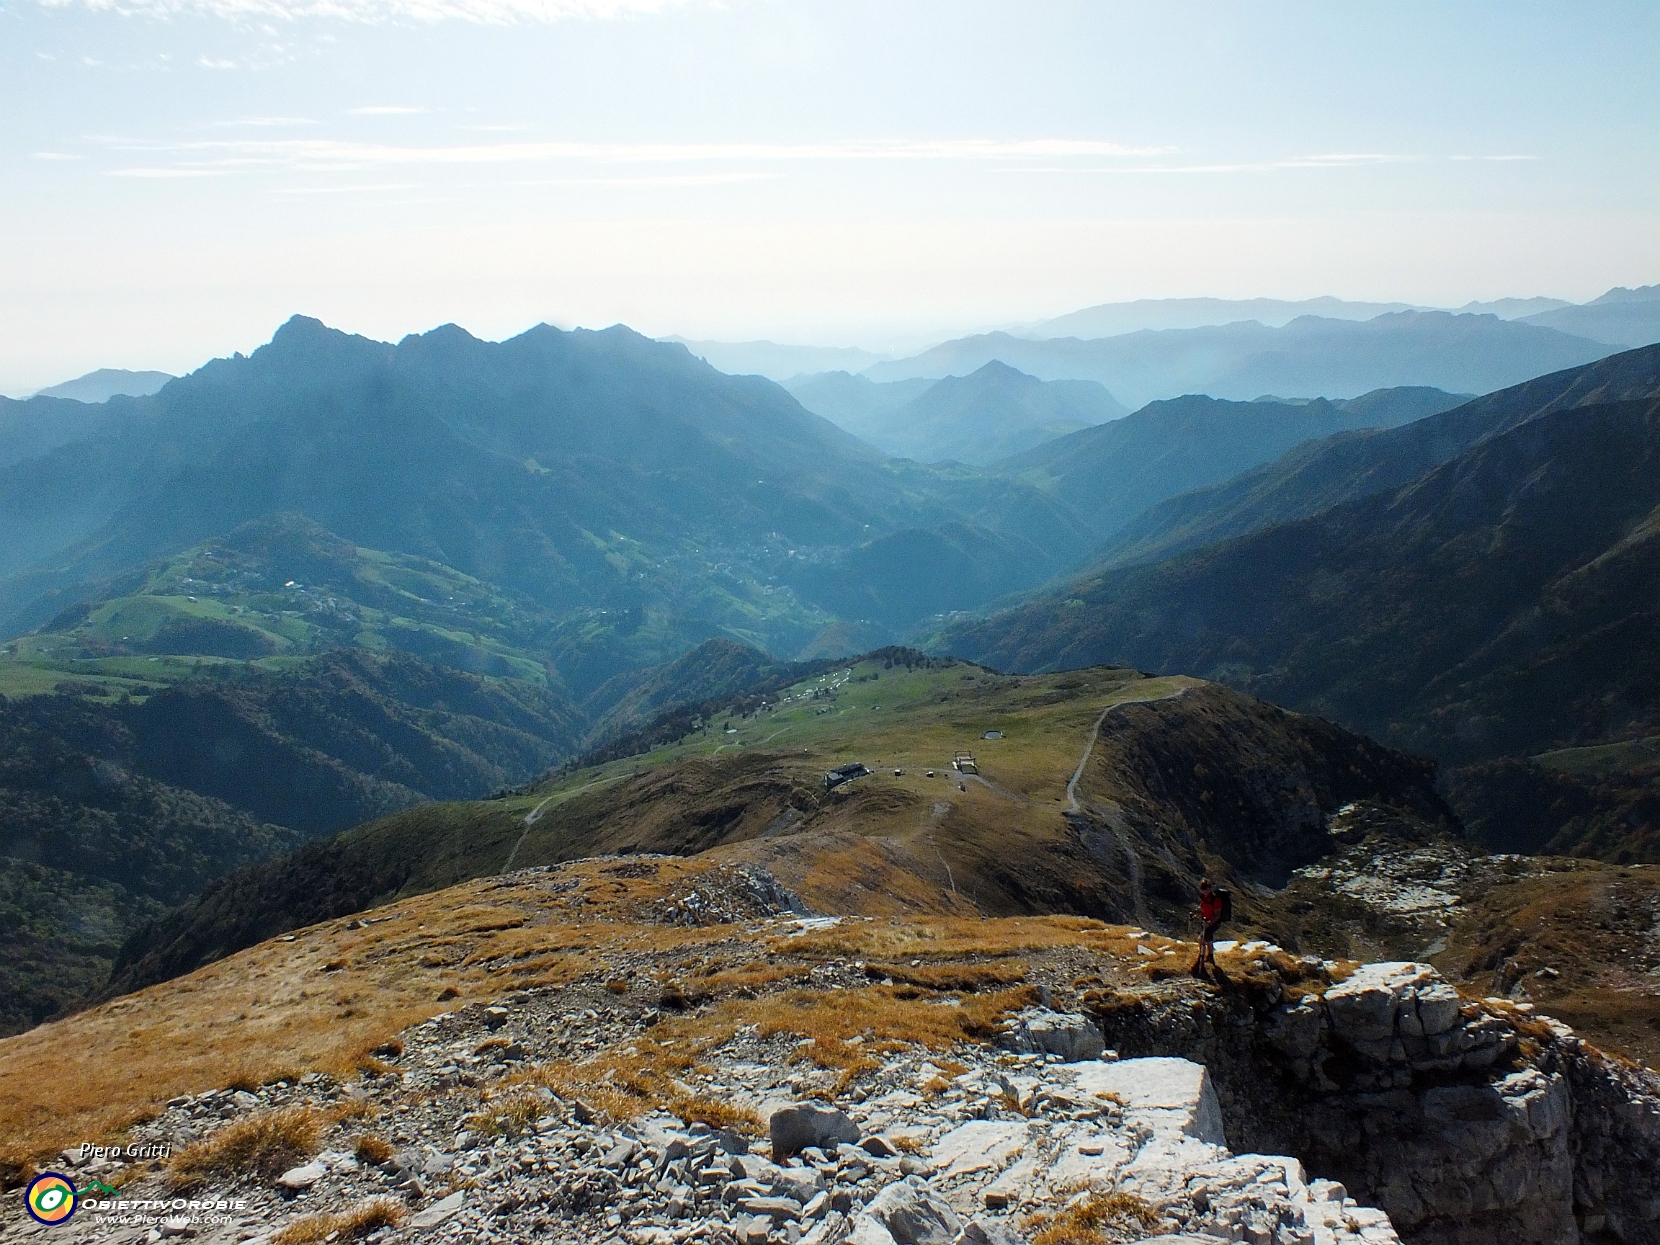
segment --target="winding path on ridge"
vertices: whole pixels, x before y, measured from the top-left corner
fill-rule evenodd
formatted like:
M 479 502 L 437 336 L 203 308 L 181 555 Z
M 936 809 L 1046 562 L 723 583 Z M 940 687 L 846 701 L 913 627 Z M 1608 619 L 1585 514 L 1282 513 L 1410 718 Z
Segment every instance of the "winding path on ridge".
M 542 816 L 545 808 L 556 800 L 572 798 L 596 786 L 619 780 L 623 775 L 619 774 L 592 781 L 570 792 L 558 792 L 544 798 L 526 814 L 521 823 L 523 828 L 506 861 L 498 872 L 504 874 L 510 871 L 518 853 L 530 830 Z
M 1098 740 L 1101 729 L 1109 714 L 1127 705 L 1152 703 L 1180 697 L 1187 689 L 1187 684 L 1162 694 L 1118 700 L 1104 708 L 1093 725 L 1087 745 L 1065 789 L 1068 816 L 1082 819 L 1089 815 L 1103 823 L 1112 833 L 1125 856 L 1136 920 L 1144 927 L 1148 924 L 1142 863 L 1119 818 L 1089 806 L 1078 799 L 1077 789 Z

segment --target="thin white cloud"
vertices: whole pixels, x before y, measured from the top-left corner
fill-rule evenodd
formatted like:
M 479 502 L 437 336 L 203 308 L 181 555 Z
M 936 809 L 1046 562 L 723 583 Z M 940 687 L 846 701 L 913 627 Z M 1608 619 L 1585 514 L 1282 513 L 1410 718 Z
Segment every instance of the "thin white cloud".
M 1036 165 L 1012 166 L 1003 171 L 1030 174 L 1083 174 L 1134 175 L 1255 173 L 1301 169 L 1338 169 L 1424 163 L 1438 161 L 1499 161 L 1538 160 L 1537 156 L 1527 155 L 1434 157 L 1418 155 L 1387 153 L 1318 153 L 1264 161 L 1201 163 L 1122 164 L 1107 166 L 1083 165 Z
M 518 183 L 524 185 L 582 186 L 631 188 L 636 187 L 649 188 L 727 184 L 781 178 L 781 173 L 735 172 L 733 173 L 643 176 L 637 177 L 578 177 L 543 179 Z
M 312 195 L 362 193 L 412 190 L 420 188 L 420 183 L 382 183 L 303 187 L 282 187 L 276 193 L 287 195 L 307 196 Z
M 348 109 L 349 115 L 364 116 L 386 116 L 422 114 L 431 110 L 423 107 L 407 105 L 371 105 Z
M 140 179 L 173 179 L 211 177 L 222 175 L 222 170 L 202 168 L 170 167 L 130 167 L 108 171 L 109 176 Z
M 218 70 L 229 70 L 238 68 L 237 62 L 228 59 L 210 58 L 204 54 L 197 57 L 196 65 L 203 68 Z
M 1208 174 L 1275 171 L 1292 169 L 1351 168 L 1418 162 L 1420 156 L 1374 153 L 1329 153 L 1305 155 L 1261 161 L 1203 163 L 1167 163 L 1080 167 L 1053 166 L 1011 170 L 1019 172 L 1134 174 Z
M 261 19 L 285 21 L 319 18 L 359 23 L 468 21 L 483 24 L 515 24 L 580 19 L 607 19 L 653 14 L 683 3 L 687 0 L 36 0 L 49 9 L 78 7 L 121 15 L 166 19 L 190 16 L 206 16 L 238 20 Z
M 316 120 L 310 118 L 277 116 L 272 117 L 254 116 L 213 123 L 218 128 L 247 127 L 265 128 L 276 127 L 307 126 L 319 124 Z
M 1102 140 L 1044 139 L 875 140 L 808 144 L 712 143 L 701 144 L 537 142 L 420 146 L 309 139 L 259 140 L 250 139 L 163 143 L 106 139 L 114 150 L 176 156 L 182 165 L 238 169 L 281 169 L 317 172 L 400 166 L 487 165 L 571 162 L 607 164 L 775 163 L 867 160 L 1001 162 L 1016 160 L 1155 156 L 1170 151 L 1166 148 L 1136 148 Z

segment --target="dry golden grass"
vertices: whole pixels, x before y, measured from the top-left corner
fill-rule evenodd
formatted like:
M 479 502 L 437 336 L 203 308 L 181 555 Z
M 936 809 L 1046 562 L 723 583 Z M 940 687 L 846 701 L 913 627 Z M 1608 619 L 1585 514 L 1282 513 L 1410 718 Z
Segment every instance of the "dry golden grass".
M 309 1245 L 326 1240 L 344 1241 L 361 1238 L 379 1228 L 397 1226 L 406 1213 L 403 1205 L 394 1198 L 382 1196 L 366 1200 L 342 1212 L 309 1216 L 281 1230 L 272 1237 L 272 1245 Z
M 1136 940 L 1127 938 L 1123 927 L 1111 926 L 1090 918 L 1070 916 L 988 918 L 921 917 L 904 920 L 847 921 L 833 928 L 793 938 L 776 937 L 768 943 L 775 953 L 810 959 L 864 959 L 868 961 L 898 962 L 958 959 L 970 956 L 1003 957 L 1064 947 L 1079 947 L 1114 957 L 1135 956 Z M 1139 941 L 1158 950 L 1177 944 L 1168 939 L 1153 936 Z
M 866 964 L 866 975 L 876 979 L 890 979 L 897 983 L 922 986 L 935 991 L 957 991 L 974 992 L 995 987 L 1006 987 L 1025 980 L 1030 968 L 1023 960 L 1001 959 L 986 963 L 954 964 L 926 964 L 916 967 L 875 962 Z
M 792 1034 L 820 1042 L 846 1041 L 851 1038 L 891 1040 L 945 1051 L 965 1040 L 991 1038 L 998 1019 L 1037 1000 L 1036 988 L 1025 987 L 952 999 L 921 999 L 914 988 L 874 986 L 865 988 L 835 991 L 789 990 L 757 1000 L 736 1002 L 723 1009 L 740 1023 L 756 1025 L 761 1036 Z
M 394 1152 L 392 1145 L 378 1136 L 366 1134 L 355 1139 L 353 1150 L 354 1156 L 362 1163 L 376 1165 L 386 1162 Z
M 668 1109 L 687 1124 L 701 1122 L 713 1128 L 726 1129 L 748 1136 L 759 1136 L 763 1130 L 759 1117 L 752 1111 L 725 1101 L 701 1095 L 681 1095 L 670 1099 Z
M 820 1037 L 805 1043 L 793 1057 L 808 1059 L 821 1069 L 833 1070 L 839 1073 L 834 1084 L 825 1091 L 825 1096 L 831 1097 L 842 1092 L 862 1074 L 879 1069 L 881 1065 L 862 1045 L 836 1039 Z
M 524 1087 L 516 1087 L 501 1096 L 490 1099 L 476 1111 L 467 1117 L 465 1122 L 470 1129 L 485 1136 L 516 1138 L 531 1130 L 535 1121 L 546 1113 L 546 1104 L 538 1094 Z
M 260 1113 L 228 1123 L 203 1140 L 188 1147 L 173 1157 L 166 1168 L 166 1180 L 173 1190 L 184 1191 L 199 1187 L 212 1177 L 254 1174 L 271 1178 L 317 1153 L 329 1118 L 323 1112 L 298 1108 Z
M 699 990 L 713 996 L 742 991 L 757 991 L 782 981 L 802 979 L 810 975 L 811 967 L 799 965 L 773 965 L 759 960 L 728 970 L 699 976 Z
M 1033 1215 L 1024 1224 L 1033 1233 L 1031 1245 L 1107 1245 L 1111 1243 L 1142 1239 L 1158 1222 L 1158 1214 L 1150 1204 L 1133 1194 L 1114 1192 L 1110 1193 L 1084 1193 L 1057 1213 Z

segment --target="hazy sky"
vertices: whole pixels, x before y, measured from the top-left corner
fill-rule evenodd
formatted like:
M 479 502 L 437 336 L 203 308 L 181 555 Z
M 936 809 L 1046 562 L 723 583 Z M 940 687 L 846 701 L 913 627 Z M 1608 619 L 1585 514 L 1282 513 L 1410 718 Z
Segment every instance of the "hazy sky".
M 622 320 L 648 332 L 881 346 L 917 335 L 1042 317 L 1105 301 L 1156 296 L 1341 296 L 1455 305 L 1473 298 L 1541 294 L 1584 300 L 1613 285 L 1660 281 L 1660 3 L 1520 0 L 996 3 L 584 0 L 0 0 L 0 392 L 23 392 L 102 365 L 186 371 L 212 355 L 252 349 L 294 311 L 386 339 L 453 320 L 484 336 L 503 337 L 539 321 L 597 326 Z

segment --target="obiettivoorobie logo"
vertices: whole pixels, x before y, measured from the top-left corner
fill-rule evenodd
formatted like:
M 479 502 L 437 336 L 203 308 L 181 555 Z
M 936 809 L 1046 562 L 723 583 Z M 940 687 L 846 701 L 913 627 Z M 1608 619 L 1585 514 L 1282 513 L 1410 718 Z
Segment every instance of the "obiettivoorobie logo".
M 46 1172 L 37 1176 L 27 1187 L 26 1202 L 28 1213 L 37 1221 L 48 1226 L 60 1224 L 69 1220 L 77 1208 L 78 1194 L 73 1184 L 63 1175 L 53 1172 Z

